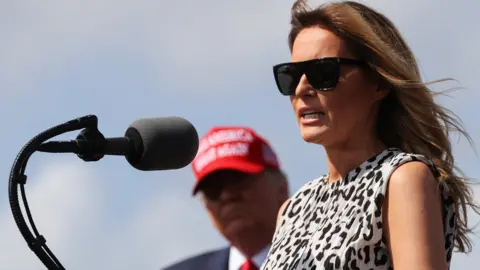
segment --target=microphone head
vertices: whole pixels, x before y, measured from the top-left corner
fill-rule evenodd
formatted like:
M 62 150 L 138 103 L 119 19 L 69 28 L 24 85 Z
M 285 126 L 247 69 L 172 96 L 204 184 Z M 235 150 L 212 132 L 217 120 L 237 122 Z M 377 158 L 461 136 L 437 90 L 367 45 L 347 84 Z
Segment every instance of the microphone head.
M 197 132 L 194 126 L 188 121 L 180 117 L 162 117 L 160 118 L 139 119 L 132 123 L 126 131 L 125 136 L 132 140 L 135 150 L 130 154 L 126 156 L 127 161 L 135 168 L 143 171 L 164 170 L 177 169 L 182 168 L 190 164 L 196 155 L 199 147 L 199 140 Z

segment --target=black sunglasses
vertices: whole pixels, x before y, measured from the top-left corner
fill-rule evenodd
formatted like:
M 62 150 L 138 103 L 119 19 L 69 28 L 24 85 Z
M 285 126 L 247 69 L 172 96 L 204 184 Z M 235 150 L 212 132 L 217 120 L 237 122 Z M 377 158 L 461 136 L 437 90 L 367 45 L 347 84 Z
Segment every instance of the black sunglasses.
M 354 59 L 334 57 L 327 58 L 316 59 L 300 62 L 292 62 L 279 64 L 274 66 L 273 69 L 275 80 L 278 88 L 282 94 L 287 96 L 294 95 L 297 87 L 303 74 L 305 74 L 311 86 L 315 89 L 321 91 L 327 91 L 335 88 L 339 80 L 341 69 L 340 70 L 341 65 L 364 65 L 363 61 Z
M 198 190 L 202 192 L 208 200 L 213 201 L 218 200 L 223 189 L 227 188 L 233 188 L 239 190 L 250 187 L 253 182 L 258 179 L 258 176 L 254 174 L 248 174 L 233 170 L 219 170 L 205 177 L 202 181 L 198 187 Z

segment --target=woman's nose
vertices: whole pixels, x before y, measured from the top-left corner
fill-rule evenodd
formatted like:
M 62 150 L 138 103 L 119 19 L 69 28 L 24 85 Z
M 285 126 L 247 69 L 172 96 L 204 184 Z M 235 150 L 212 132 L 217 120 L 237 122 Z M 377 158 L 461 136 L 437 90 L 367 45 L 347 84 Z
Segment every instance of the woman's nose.
M 303 74 L 296 88 L 295 92 L 295 96 L 297 97 L 312 96 L 312 93 L 313 95 L 315 91 L 310 84 L 306 75 L 304 74 Z

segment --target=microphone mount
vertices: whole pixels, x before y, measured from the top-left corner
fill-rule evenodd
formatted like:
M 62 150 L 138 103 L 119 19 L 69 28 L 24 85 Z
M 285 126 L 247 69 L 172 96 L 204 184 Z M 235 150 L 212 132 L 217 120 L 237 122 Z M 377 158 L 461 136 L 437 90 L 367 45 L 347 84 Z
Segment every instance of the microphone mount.
M 38 148 L 37 151 L 55 153 L 75 153 L 82 160 L 87 162 L 98 161 L 104 157 L 107 151 L 108 142 L 104 135 L 98 130 L 98 121 L 92 119 L 88 126 L 83 129 L 76 138 L 75 140 L 69 141 L 50 141 L 42 143 Z
M 105 156 L 105 151 L 107 144 L 107 142 L 103 134 L 99 131 L 97 126 L 91 126 L 93 127 L 88 127 L 82 130 L 76 138 L 77 144 L 78 142 L 79 152 L 77 153 L 78 157 L 87 162 L 93 161 L 97 161 L 101 159 Z
M 45 130 L 33 138 L 21 149 L 14 162 L 10 173 L 8 190 L 10 206 L 14 219 L 19 230 L 29 247 L 49 270 L 66 270 L 46 244 L 46 239 L 38 231 L 34 223 L 28 204 L 25 193 L 25 184 L 27 183 L 26 166 L 29 159 L 35 151 L 54 152 L 55 148 L 59 149 L 61 145 L 68 145 L 70 152 L 76 153 L 79 157 L 85 161 L 99 161 L 105 154 L 107 143 L 106 139 L 98 129 L 98 118 L 94 115 L 86 115 Z M 61 134 L 82 129 L 83 129 L 74 141 L 61 142 L 57 141 L 47 142 L 46 141 Z M 20 190 L 26 214 L 32 230 L 28 227 L 20 206 L 18 192 L 18 188 Z M 66 152 L 65 150 L 60 152 Z

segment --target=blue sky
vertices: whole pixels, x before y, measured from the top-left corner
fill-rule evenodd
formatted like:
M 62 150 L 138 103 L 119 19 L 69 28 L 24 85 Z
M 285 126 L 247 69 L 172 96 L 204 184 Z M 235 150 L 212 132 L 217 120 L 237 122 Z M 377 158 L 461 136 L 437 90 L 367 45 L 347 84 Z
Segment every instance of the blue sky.
M 42 130 L 71 119 L 88 114 L 95 114 L 100 118 L 99 128 L 107 136 L 120 136 L 134 119 L 147 117 L 180 116 L 192 121 L 201 136 L 213 125 L 249 125 L 266 137 L 272 143 L 290 180 L 292 191 L 326 171 L 324 152 L 320 147 L 304 143 L 301 139 L 287 98 L 277 93 L 270 66 L 289 60 L 287 37 L 291 1 L 281 0 L 205 1 L 128 1 L 124 0 L 42 1 L 0 1 L 0 35 L 0 119 L 4 124 L 0 157 L 0 172 L 4 177 L 4 192 L 0 192 L 0 269 L 43 269 L 40 262 L 30 250 L 16 228 L 8 205 L 7 180 L 13 160 L 23 145 Z M 107 157 L 96 163 L 86 163 L 71 155 L 35 154 L 28 167 L 27 194 L 37 226 L 47 239 L 49 246 L 67 269 L 156 269 L 180 258 L 224 245 L 225 241 L 213 228 L 199 201 L 189 195 L 194 180 L 189 167 L 177 171 L 141 172 L 134 169 L 121 157 Z M 478 31 L 480 2 L 469 1 L 423 0 L 384 1 L 365 1 L 381 11 L 395 22 L 417 55 L 425 80 L 454 77 L 464 89 L 438 101 L 460 116 L 473 139 L 480 145 L 480 131 L 476 109 L 480 96 L 477 80 L 480 42 Z M 459 166 L 471 177 L 480 178 L 479 158 L 464 140 L 455 138 L 454 149 Z M 454 254 L 452 269 L 473 269 L 480 263 L 480 248 L 477 244 L 469 255 Z M 445 84 L 434 87 L 441 90 L 458 84 Z M 470 215 L 472 225 L 480 221 L 478 217 Z M 480 200 L 480 189 L 476 187 L 476 199 Z M 474 244 L 480 243 L 479 237 L 472 236 Z M 74 138 L 78 133 L 72 133 L 62 138 Z

